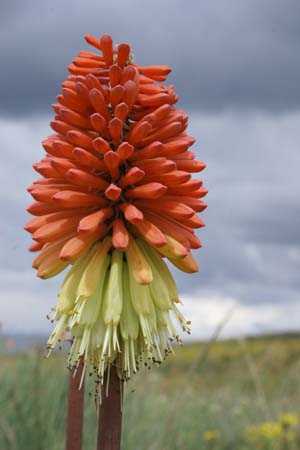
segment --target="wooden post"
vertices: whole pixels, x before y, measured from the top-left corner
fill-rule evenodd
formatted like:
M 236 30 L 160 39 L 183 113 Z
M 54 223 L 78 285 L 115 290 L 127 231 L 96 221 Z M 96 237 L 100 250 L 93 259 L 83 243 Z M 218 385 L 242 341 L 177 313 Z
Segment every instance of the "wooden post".
M 79 390 L 84 365 L 82 361 L 81 361 L 77 369 L 73 369 L 70 371 L 69 382 L 68 401 L 67 420 L 66 443 L 66 450 L 82 450 L 82 440 L 83 420 L 84 398 L 84 380 L 81 387 Z
M 106 371 L 104 386 L 102 389 L 102 403 L 99 410 L 98 435 L 97 444 L 97 450 L 120 450 L 121 437 L 122 417 L 123 384 L 118 377 L 116 367 L 112 366 L 110 369 L 108 391 L 108 395 L 106 395 L 106 384 L 108 375 Z

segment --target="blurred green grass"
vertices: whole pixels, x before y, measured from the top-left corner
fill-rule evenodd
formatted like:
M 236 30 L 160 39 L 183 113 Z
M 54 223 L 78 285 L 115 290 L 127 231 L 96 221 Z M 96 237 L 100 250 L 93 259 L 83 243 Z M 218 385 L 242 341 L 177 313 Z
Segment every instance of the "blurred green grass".
M 265 437 L 256 442 L 247 436 L 246 430 L 254 432 L 253 427 L 275 422 L 282 413 L 289 413 L 298 418 L 300 411 L 300 336 L 292 335 L 185 345 L 176 349 L 176 356 L 172 356 L 162 365 L 149 371 L 142 371 L 126 386 L 125 395 L 122 450 L 281 450 L 300 449 L 300 432 L 295 431 L 292 439 L 277 439 L 275 444 Z M 46 360 L 40 347 L 29 351 L 7 354 L 0 352 L 0 450 L 64 450 L 66 396 L 68 377 L 64 352 L 56 353 Z M 85 398 L 84 450 L 95 449 L 97 417 L 92 395 Z M 93 391 L 93 383 L 88 379 L 87 394 Z

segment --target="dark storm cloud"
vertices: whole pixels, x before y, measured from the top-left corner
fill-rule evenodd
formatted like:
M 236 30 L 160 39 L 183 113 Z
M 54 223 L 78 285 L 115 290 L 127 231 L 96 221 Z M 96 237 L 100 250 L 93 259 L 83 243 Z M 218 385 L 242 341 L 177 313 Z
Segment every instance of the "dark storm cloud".
M 300 233 L 299 228 L 300 211 L 299 206 L 300 179 L 299 174 L 300 156 L 297 136 L 300 125 L 300 114 L 273 118 L 260 115 L 245 115 L 230 114 L 210 117 L 198 116 L 192 117 L 190 129 L 191 133 L 199 137 L 195 148 L 199 158 L 203 158 L 207 163 L 207 168 L 202 175 L 209 190 L 207 198 L 209 207 L 202 215 L 207 226 L 198 233 L 204 247 L 195 253 L 201 270 L 195 276 L 191 286 L 188 276 L 175 271 L 181 291 L 196 290 L 232 297 L 247 303 L 281 303 L 299 300 L 300 281 L 299 276 L 300 251 L 299 244 Z
M 255 216 L 253 214 L 243 217 L 244 227 L 243 235 L 246 240 L 248 239 L 255 240 L 256 243 L 266 245 L 270 244 L 275 244 L 279 247 L 289 246 L 293 247 L 299 244 L 300 230 L 299 232 L 300 216 L 300 206 L 298 203 L 298 197 L 293 199 L 283 199 L 279 200 L 275 199 L 271 199 L 268 205 L 263 204 L 258 207 Z
M 277 112 L 296 109 L 300 107 L 300 92 L 299 88 L 300 70 L 299 48 L 300 32 L 300 3 L 296 0 L 246 0 L 242 2 L 238 0 L 201 2 L 194 0 L 187 3 L 180 0 L 161 2 L 155 0 L 150 4 L 133 0 L 104 2 L 89 0 L 76 2 L 55 0 L 50 2 L 39 2 L 35 0 L 6 2 L 1 7 L 0 49 L 1 55 L 0 90 L 0 112 L 3 116 L 32 113 L 38 114 L 49 111 L 49 104 L 54 101 L 59 89 L 60 82 L 66 77 L 66 67 L 79 49 L 84 47 L 82 36 L 87 32 L 99 35 L 103 32 L 111 32 L 116 42 L 127 40 L 132 44 L 136 59 L 140 64 L 158 63 L 169 64 L 174 68 L 169 82 L 175 82 L 177 90 L 184 98 L 185 106 L 204 111 L 218 111 L 223 108 L 257 108 Z

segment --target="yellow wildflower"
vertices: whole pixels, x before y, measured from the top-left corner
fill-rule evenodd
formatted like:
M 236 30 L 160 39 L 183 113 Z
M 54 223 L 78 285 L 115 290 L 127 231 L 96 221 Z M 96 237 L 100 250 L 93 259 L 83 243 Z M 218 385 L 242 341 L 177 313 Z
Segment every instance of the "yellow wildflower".
M 220 434 L 219 431 L 215 430 L 207 430 L 203 435 L 204 440 L 207 441 L 215 441 L 219 439 L 220 438 Z
M 260 427 L 260 431 L 262 436 L 268 439 L 270 439 L 278 437 L 282 435 L 282 428 L 280 424 L 276 422 L 264 422 L 266 423 L 262 423 Z
M 285 413 L 280 416 L 280 422 L 283 427 L 286 428 L 292 427 L 297 425 L 298 422 L 297 417 L 295 414 L 289 413 Z

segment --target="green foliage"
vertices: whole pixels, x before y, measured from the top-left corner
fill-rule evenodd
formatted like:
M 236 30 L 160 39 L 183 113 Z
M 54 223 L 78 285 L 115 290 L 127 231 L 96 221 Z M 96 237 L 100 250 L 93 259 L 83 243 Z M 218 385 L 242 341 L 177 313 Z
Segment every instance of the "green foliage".
M 176 357 L 170 357 L 161 367 L 140 373 L 126 386 L 125 399 L 122 450 L 300 450 L 300 423 L 299 419 L 300 391 L 300 340 L 299 336 L 279 337 L 184 345 L 176 350 Z M 29 352 L 0 355 L 0 450 L 64 450 L 65 421 L 68 374 L 65 366 L 66 356 L 63 352 L 54 354 L 50 359 L 44 359 L 41 348 Z M 93 385 L 88 379 L 87 390 L 85 414 L 84 450 L 93 450 L 95 446 L 97 420 L 93 396 Z

